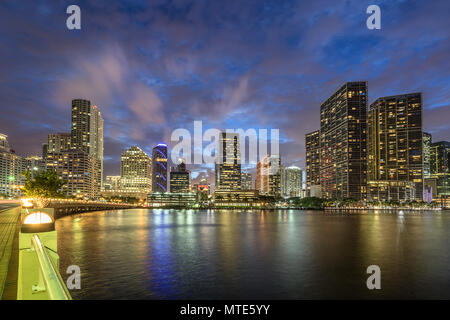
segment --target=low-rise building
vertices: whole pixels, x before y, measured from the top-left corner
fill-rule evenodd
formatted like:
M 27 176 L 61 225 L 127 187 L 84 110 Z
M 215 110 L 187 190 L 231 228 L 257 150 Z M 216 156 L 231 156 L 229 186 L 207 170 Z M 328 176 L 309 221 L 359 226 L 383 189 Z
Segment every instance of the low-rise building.
M 258 190 L 232 190 L 234 191 L 226 190 L 215 190 L 214 195 L 214 205 L 217 207 L 227 207 L 231 206 L 248 207 L 260 206 L 260 198 Z
M 156 207 L 192 207 L 196 204 L 197 198 L 196 193 L 190 193 L 192 192 L 184 193 L 158 192 L 153 192 L 148 194 L 147 198 L 147 202 L 149 206 Z
M 402 181 L 378 180 L 376 181 L 369 181 L 367 184 L 367 192 L 368 190 L 367 199 L 369 201 L 393 201 L 398 202 L 411 201 L 415 199 L 415 186 L 414 182 L 410 181 Z

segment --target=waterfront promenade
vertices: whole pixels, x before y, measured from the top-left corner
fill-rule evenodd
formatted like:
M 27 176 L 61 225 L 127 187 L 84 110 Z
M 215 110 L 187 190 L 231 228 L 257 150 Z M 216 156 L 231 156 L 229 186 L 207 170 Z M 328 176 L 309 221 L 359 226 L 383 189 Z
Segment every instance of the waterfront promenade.
M 17 279 L 14 279 L 13 274 L 10 273 L 8 278 L 8 270 L 10 266 L 13 270 L 14 264 L 17 266 L 16 262 L 10 265 L 10 261 L 14 260 L 14 247 L 17 251 L 18 232 L 20 212 L 20 204 L 17 202 L 8 202 L 0 202 L 0 298 L 3 298 L 5 292 L 7 296 L 11 288 L 15 288 Z

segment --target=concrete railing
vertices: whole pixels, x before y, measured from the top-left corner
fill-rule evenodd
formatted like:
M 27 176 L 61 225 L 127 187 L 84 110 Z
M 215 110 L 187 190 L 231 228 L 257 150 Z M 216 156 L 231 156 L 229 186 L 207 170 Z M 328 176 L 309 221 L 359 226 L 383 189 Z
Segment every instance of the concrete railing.
M 59 272 L 55 266 L 47 251 L 48 250 L 42 243 L 38 235 L 34 234 L 31 240 L 34 251 L 36 255 L 39 266 L 40 271 L 39 276 L 39 280 L 37 284 L 33 286 L 32 291 L 46 291 L 50 300 L 71 300 L 70 294 Z
M 59 257 L 57 251 L 57 233 L 55 226 L 54 209 L 32 209 L 28 208 L 22 210 L 21 222 L 19 236 L 19 257 L 17 283 L 17 300 L 71 300 L 70 294 L 59 272 Z

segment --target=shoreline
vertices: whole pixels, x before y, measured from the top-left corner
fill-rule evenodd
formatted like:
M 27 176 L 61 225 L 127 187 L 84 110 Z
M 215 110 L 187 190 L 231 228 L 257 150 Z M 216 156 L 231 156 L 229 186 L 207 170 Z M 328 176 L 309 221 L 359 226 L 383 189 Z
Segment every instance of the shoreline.
M 320 208 L 292 208 L 294 207 L 286 208 L 272 208 L 250 207 L 216 207 L 202 208 L 194 207 L 196 208 L 184 207 L 141 207 L 147 209 L 167 209 L 190 210 L 266 210 L 270 211 L 281 210 L 300 210 L 323 211 L 350 211 L 355 210 L 384 211 L 446 211 L 450 210 L 450 208 L 406 208 L 402 207 L 396 208 L 372 208 L 374 207 L 366 208 L 334 208 L 330 207 Z

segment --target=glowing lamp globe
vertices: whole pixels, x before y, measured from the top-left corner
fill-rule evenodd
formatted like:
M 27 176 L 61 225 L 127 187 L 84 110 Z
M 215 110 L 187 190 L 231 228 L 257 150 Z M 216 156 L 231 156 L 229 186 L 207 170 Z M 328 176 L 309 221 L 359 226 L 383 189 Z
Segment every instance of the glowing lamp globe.
M 21 232 L 24 233 L 30 233 L 47 232 L 55 230 L 54 221 L 53 217 L 49 214 L 44 212 L 36 211 L 26 214 L 22 221 Z

